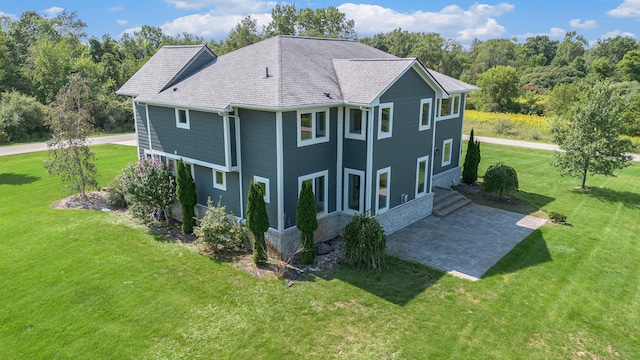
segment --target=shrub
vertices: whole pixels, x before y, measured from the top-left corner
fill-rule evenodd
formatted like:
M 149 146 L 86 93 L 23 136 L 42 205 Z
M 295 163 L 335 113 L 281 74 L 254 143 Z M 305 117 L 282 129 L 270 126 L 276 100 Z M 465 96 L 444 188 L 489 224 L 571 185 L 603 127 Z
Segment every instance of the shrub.
M 127 203 L 125 197 L 125 191 L 121 182 L 120 177 L 116 177 L 109 186 L 107 197 L 107 203 L 110 208 L 117 209 L 122 209 L 127 208 Z
M 490 193 L 496 193 L 500 195 L 515 193 L 518 189 L 519 185 L 516 171 L 513 168 L 502 163 L 498 163 L 490 166 L 487 170 L 483 179 L 483 190 Z
M 555 223 L 562 224 L 566 223 L 567 216 L 560 213 L 554 212 L 553 211 L 549 213 L 549 218 Z
M 152 217 L 156 219 L 163 217 L 167 223 L 170 221 L 170 206 L 176 201 L 175 182 L 173 176 L 160 161 L 152 158 L 145 158 L 135 163 L 131 163 L 125 168 L 120 176 L 125 194 L 126 201 L 135 216 L 144 220 L 146 220 Z
M 250 229 L 253 236 L 253 260 L 256 265 L 264 265 L 267 261 L 267 255 L 265 237 L 264 233 L 268 230 L 269 224 L 268 215 L 266 211 L 266 205 L 264 199 L 264 194 L 262 188 L 259 184 L 251 182 L 249 191 L 247 205 L 247 227 Z
M 39 102 L 34 98 L 30 96 L 22 94 L 17 91 L 13 91 L 0 94 L 0 143 L 7 143 L 12 141 L 32 139 L 41 137 L 47 133 L 45 122 L 49 117 L 49 112 L 47 107 Z
M 503 135 L 507 135 L 511 133 L 513 128 L 514 128 L 514 124 L 513 121 L 507 118 L 503 117 L 499 117 L 496 121 L 491 124 L 493 131 L 498 134 Z
M 300 256 L 302 263 L 306 265 L 313 263 L 316 256 L 314 233 L 318 226 L 316 215 L 315 199 L 311 184 L 303 182 L 298 201 L 296 212 L 296 226 L 301 232 L 301 246 L 302 250 Z
M 200 221 L 200 225 L 194 228 L 194 234 L 201 240 L 214 252 L 222 250 L 234 250 L 242 246 L 248 242 L 248 238 L 244 227 L 238 224 L 234 217 L 232 212 L 227 213 L 226 207 L 220 204 L 220 200 L 215 207 L 209 197 L 207 204 L 207 209 L 204 216 Z
M 180 158 L 177 166 L 176 189 L 176 193 L 182 209 L 182 229 L 183 233 L 188 234 L 192 233 L 195 222 L 195 211 L 194 209 L 197 203 L 197 197 L 195 183 L 190 173 L 186 168 L 182 159 Z
M 383 229 L 377 220 L 366 214 L 356 214 L 351 221 L 343 228 L 343 234 L 345 250 L 345 256 L 350 265 L 360 268 L 371 268 L 379 270 L 384 263 L 384 259 L 386 244 L 386 237 Z

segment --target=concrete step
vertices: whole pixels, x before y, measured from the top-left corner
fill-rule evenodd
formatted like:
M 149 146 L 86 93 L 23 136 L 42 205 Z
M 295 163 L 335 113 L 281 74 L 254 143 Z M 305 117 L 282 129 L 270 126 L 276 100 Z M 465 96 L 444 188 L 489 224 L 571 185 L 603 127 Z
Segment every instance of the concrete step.
M 472 201 L 455 191 L 450 189 L 438 188 L 434 188 L 433 214 L 439 217 L 444 217 L 469 204 Z

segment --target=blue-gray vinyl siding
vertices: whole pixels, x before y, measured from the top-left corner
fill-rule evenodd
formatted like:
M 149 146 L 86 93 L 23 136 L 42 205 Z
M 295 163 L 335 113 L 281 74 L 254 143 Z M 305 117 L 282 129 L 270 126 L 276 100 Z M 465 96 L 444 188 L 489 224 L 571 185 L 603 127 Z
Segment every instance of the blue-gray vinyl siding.
M 297 115 L 295 111 L 283 113 L 283 155 L 284 169 L 284 205 L 285 219 L 284 228 L 295 227 L 298 195 L 298 177 L 321 171 L 328 170 L 328 212 L 330 213 L 336 211 L 336 170 L 337 148 L 337 122 L 338 108 L 331 108 L 329 119 L 329 142 L 299 147 L 297 145 Z
M 241 215 L 240 195 L 239 184 L 239 174 L 236 172 L 226 173 L 226 191 L 214 188 L 213 185 L 213 169 L 196 165 L 194 165 L 195 176 L 194 180 L 196 184 L 196 191 L 199 204 L 206 206 L 208 198 L 210 198 L 215 206 L 219 200 L 221 204 L 226 206 L 227 210 L 233 212 L 234 215 L 239 216 Z
M 401 198 L 403 194 L 407 194 L 407 200 L 415 199 L 417 159 L 424 156 L 431 156 L 432 149 L 435 100 L 431 107 L 431 129 L 419 132 L 420 109 L 420 100 L 426 98 L 435 98 L 435 92 L 414 69 L 410 69 L 387 90 L 380 98 L 380 103 L 393 103 L 392 137 L 377 140 L 379 106 L 374 107 L 374 125 L 373 166 L 372 173 L 373 189 L 371 203 L 375 212 L 375 198 L 377 194 L 377 187 L 376 171 L 391 166 L 391 177 L 389 185 L 389 209 L 402 204 Z M 431 188 L 431 181 L 429 177 L 427 187 Z M 432 166 L 429 160 L 428 167 Z
M 439 149 L 439 154 L 434 155 L 434 175 L 454 168 L 460 165 L 461 136 L 463 123 L 464 110 L 461 105 L 464 104 L 464 93 L 461 99 L 461 104 L 460 115 L 454 118 L 438 121 L 436 124 L 435 147 Z M 448 139 L 453 139 L 452 148 L 452 157 L 450 166 L 441 167 L 443 154 L 443 142 Z
M 136 122 L 137 135 L 139 147 L 138 146 L 139 157 L 140 159 L 144 158 L 144 150 L 149 148 L 149 140 L 147 127 L 146 116 L 146 108 L 145 106 L 134 103 L 134 118 Z
M 154 106 L 148 105 L 152 148 L 154 150 L 224 166 L 225 162 L 224 132 L 223 119 L 219 114 L 189 110 L 189 117 L 190 129 L 176 128 L 175 108 Z
M 257 176 L 269 179 L 269 187 L 270 203 L 266 204 L 270 227 L 277 229 L 278 210 L 277 209 L 277 161 L 276 128 L 275 113 L 251 110 L 239 109 L 240 124 L 242 165 L 243 185 L 243 196 L 245 207 L 250 183 L 255 175 Z M 246 218 L 245 211 L 243 213 Z

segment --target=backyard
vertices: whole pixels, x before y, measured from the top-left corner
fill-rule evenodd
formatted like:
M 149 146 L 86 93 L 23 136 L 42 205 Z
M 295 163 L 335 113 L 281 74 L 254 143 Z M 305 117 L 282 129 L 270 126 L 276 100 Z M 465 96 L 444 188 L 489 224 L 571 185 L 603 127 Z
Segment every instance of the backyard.
M 520 197 L 533 210 L 554 211 L 567 215 L 568 226 L 546 225 L 531 234 L 477 282 L 459 279 L 428 268 L 389 257 L 386 269 L 380 272 L 358 272 L 338 267 L 289 286 L 275 278 L 257 278 L 154 234 L 114 212 L 53 209 L 50 204 L 66 196 L 57 178 L 48 175 L 42 165 L 46 152 L 0 157 L 0 235 L 0 359 L 88 358 L 213 358 L 247 359 L 320 358 L 373 359 L 458 358 L 640 358 L 640 348 L 640 167 L 636 164 L 618 173 L 618 178 L 588 177 L 589 192 L 575 190 L 577 179 L 561 178 L 551 166 L 552 152 L 483 144 L 480 174 L 491 164 L 502 161 L 517 169 L 520 182 Z M 106 186 L 125 164 L 135 160 L 136 148 L 116 145 L 95 146 L 101 186 Z

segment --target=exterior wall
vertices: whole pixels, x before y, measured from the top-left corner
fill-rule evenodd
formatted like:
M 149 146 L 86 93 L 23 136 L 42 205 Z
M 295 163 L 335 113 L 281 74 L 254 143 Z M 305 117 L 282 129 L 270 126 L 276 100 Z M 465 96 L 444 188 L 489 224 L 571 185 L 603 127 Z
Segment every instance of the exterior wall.
M 278 216 L 277 203 L 278 199 L 277 192 L 277 155 L 276 132 L 276 113 L 252 110 L 240 109 L 238 111 L 240 119 L 242 179 L 242 190 L 243 204 L 247 204 L 247 197 L 250 184 L 254 176 L 262 177 L 269 180 L 269 190 L 270 202 L 266 204 L 270 227 L 277 229 Z M 240 213 L 242 217 L 246 217 L 244 210 Z
M 138 104 L 134 102 L 134 117 L 136 124 L 137 134 L 137 138 L 139 146 L 138 148 L 139 158 L 140 159 L 144 158 L 144 150 L 149 148 L 149 141 L 147 125 L 146 106 Z
M 199 160 L 224 166 L 225 162 L 224 131 L 223 118 L 217 114 L 190 110 L 189 115 L 190 129 L 176 128 L 175 108 L 154 106 L 148 105 L 151 139 L 153 150 L 162 151 L 167 153 Z
M 222 205 L 226 205 L 227 211 L 232 211 L 234 215 L 239 216 L 242 214 L 240 202 L 239 173 L 235 172 L 226 173 L 226 191 L 218 189 L 213 187 L 213 170 L 210 168 L 194 165 L 194 170 L 197 196 L 199 204 L 206 206 L 209 197 L 215 206 L 220 201 Z
M 413 200 L 396 207 L 382 214 L 376 215 L 376 218 L 384 228 L 386 235 L 389 235 L 415 222 L 432 214 L 434 192 L 433 192 L 421 197 Z
M 461 107 L 459 116 L 451 119 L 441 120 L 436 122 L 435 147 L 439 149 L 440 151 L 438 155 L 434 155 L 434 166 L 433 172 L 434 176 L 457 167 L 460 165 L 461 148 L 462 148 L 461 140 L 463 122 L 464 110 L 462 106 L 464 103 L 464 93 L 461 98 Z M 451 164 L 447 166 L 442 167 L 443 148 L 443 141 L 447 139 L 453 139 Z
M 377 140 L 379 116 L 379 106 L 375 107 L 373 113 L 375 119 L 374 124 L 374 133 L 372 181 L 372 206 L 375 211 L 375 199 L 377 195 L 376 170 L 391 166 L 391 177 L 389 185 L 389 208 L 391 209 L 402 204 L 402 195 L 406 194 L 408 200 L 415 199 L 417 159 L 424 156 L 432 156 L 432 146 L 433 136 L 435 99 L 431 107 L 431 126 L 429 130 L 419 131 L 420 109 L 420 100 L 426 98 L 434 99 L 435 93 L 414 69 L 410 69 L 380 97 L 380 103 L 393 103 L 392 137 Z M 428 179 L 427 190 L 432 186 Z M 430 160 L 427 167 L 431 166 Z
M 299 147 L 297 145 L 297 115 L 295 111 L 282 113 L 283 128 L 284 198 L 284 211 L 285 215 L 284 228 L 295 227 L 298 196 L 298 177 L 328 169 L 328 214 L 336 211 L 336 170 L 337 148 L 337 119 L 338 113 L 337 108 L 331 108 L 329 119 L 329 141 L 322 143 Z M 241 155 L 245 156 L 244 149 Z

